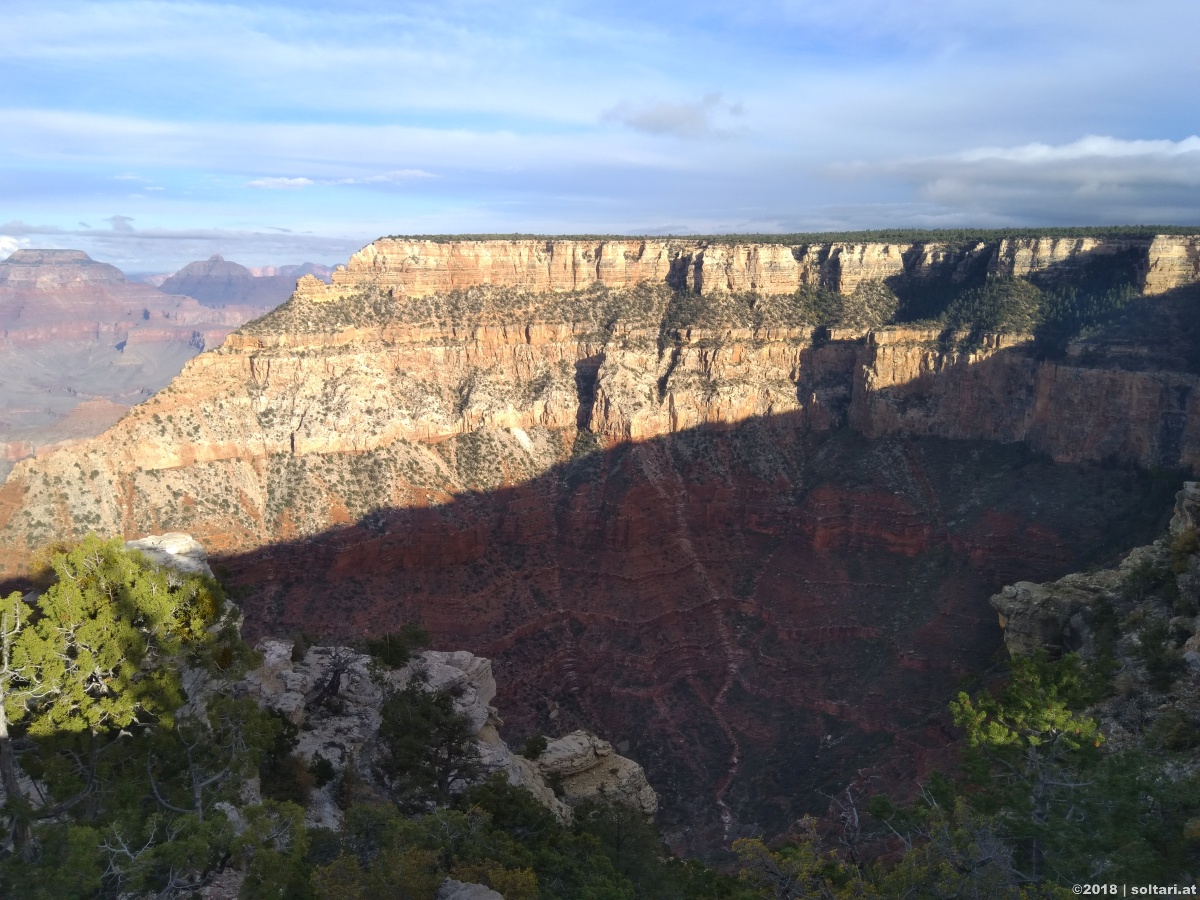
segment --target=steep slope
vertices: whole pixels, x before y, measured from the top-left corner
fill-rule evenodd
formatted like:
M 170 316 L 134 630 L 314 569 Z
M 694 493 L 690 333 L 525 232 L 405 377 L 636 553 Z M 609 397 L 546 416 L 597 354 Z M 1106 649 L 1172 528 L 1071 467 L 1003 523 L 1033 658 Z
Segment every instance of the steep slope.
M 0 563 L 13 575 L 36 546 L 63 533 L 191 531 L 216 553 L 242 591 L 251 635 L 297 630 L 360 633 L 421 620 L 440 643 L 490 655 L 503 675 L 510 726 L 555 734 L 592 720 L 645 762 L 679 847 L 710 848 L 742 830 L 780 829 L 861 772 L 910 780 L 947 751 L 945 701 L 960 678 L 978 670 L 1001 640 L 985 598 L 1014 579 L 1047 579 L 1095 562 L 1152 534 L 1178 477 L 1145 470 L 1194 466 L 1200 451 L 1193 400 L 1195 238 L 808 247 L 547 241 L 375 242 L 325 285 L 303 278 L 293 300 L 190 362 L 175 382 L 90 443 L 21 464 L 0 490 Z M 923 326 L 910 320 L 941 314 L 956 296 L 1017 274 L 1048 288 L 1129 285 L 1150 294 L 1051 354 L 1030 335 Z
M 162 387 L 181 369 L 184 362 L 208 346 L 218 344 L 234 328 L 266 309 L 235 304 L 219 311 L 205 307 L 189 297 L 168 294 L 147 285 L 128 282 L 118 268 L 93 261 L 82 251 L 20 250 L 0 264 L 0 386 L 5 402 L 0 418 L 0 475 L 7 475 L 12 462 L 48 444 L 95 435 L 114 422 L 130 406 Z

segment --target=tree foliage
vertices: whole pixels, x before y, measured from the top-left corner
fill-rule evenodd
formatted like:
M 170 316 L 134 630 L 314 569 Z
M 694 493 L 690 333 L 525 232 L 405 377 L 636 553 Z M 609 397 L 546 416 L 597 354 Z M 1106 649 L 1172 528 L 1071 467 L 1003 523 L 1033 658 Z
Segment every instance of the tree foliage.
M 398 669 L 407 664 L 416 650 L 429 645 L 430 639 L 429 633 L 424 627 L 411 623 L 406 623 L 399 630 L 385 633 L 377 638 L 365 640 L 364 645 L 366 652 L 387 667 Z
M 126 551 L 121 543 L 88 536 L 75 547 L 55 554 L 50 561 L 55 581 L 37 597 L 33 609 L 21 610 L 22 600 L 16 593 L 5 600 L 5 620 L 15 620 L 24 612 L 25 623 L 13 643 L 4 694 L 8 721 L 25 723 L 30 734 L 42 736 L 65 731 L 97 731 L 170 717 L 184 699 L 177 669 L 165 662 L 214 639 L 206 632 L 218 619 L 225 597 L 213 580 L 156 567 L 139 553 Z
M 432 803 L 449 803 L 452 789 L 457 782 L 467 783 L 475 779 L 480 771 L 479 754 L 469 722 L 454 709 L 453 699 L 448 693 L 428 691 L 418 684 L 411 684 L 400 690 L 390 692 L 383 702 L 379 732 L 380 753 L 376 768 L 395 800 L 409 809 L 421 809 Z

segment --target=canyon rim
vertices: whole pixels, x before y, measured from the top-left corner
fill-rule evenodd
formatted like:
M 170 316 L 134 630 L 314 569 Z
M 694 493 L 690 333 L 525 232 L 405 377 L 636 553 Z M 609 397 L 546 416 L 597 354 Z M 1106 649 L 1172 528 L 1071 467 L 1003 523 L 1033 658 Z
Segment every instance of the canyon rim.
M 183 530 L 200 539 L 239 596 L 251 638 L 305 632 L 340 639 L 420 622 L 441 649 L 465 649 L 494 660 L 509 734 L 564 735 L 591 726 L 643 766 L 661 801 L 660 821 L 675 850 L 708 853 L 741 834 L 780 833 L 850 783 L 912 784 L 947 760 L 953 735 L 945 701 L 989 664 L 1002 635 L 988 598 L 1013 581 L 1045 581 L 1104 562 L 1161 531 L 1180 483 L 1200 459 L 1199 362 L 1200 236 L 1132 233 L 1125 235 L 813 243 L 730 239 L 380 239 L 352 256 L 327 285 L 305 276 L 290 301 L 188 362 L 177 378 L 98 437 L 19 463 L 0 489 L 0 576 L 19 580 L 39 545 L 90 531 L 127 537 Z M 1072 319 L 1071 298 L 1115 298 L 1102 314 Z

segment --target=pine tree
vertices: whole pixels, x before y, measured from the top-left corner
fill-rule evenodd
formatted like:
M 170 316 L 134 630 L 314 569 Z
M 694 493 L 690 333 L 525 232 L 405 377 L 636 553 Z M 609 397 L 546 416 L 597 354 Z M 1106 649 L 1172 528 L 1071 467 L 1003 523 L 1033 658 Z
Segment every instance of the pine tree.
M 177 665 L 168 664 L 185 651 L 195 652 L 217 639 L 209 630 L 219 617 L 224 599 L 218 586 L 209 579 L 155 566 L 140 553 L 127 551 L 119 540 L 104 541 L 91 534 L 74 547 L 53 553 L 49 562 L 55 580 L 30 605 L 18 594 L 9 595 L 0 607 L 0 772 L 5 787 L 7 813 L 14 821 L 14 840 L 19 851 L 27 850 L 32 812 L 22 792 L 8 727 L 15 724 L 35 738 L 74 733 L 87 735 L 91 750 L 87 781 L 79 795 L 38 810 L 38 819 L 57 814 L 91 792 L 101 737 L 114 731 L 157 723 L 172 724 L 173 711 L 185 701 Z

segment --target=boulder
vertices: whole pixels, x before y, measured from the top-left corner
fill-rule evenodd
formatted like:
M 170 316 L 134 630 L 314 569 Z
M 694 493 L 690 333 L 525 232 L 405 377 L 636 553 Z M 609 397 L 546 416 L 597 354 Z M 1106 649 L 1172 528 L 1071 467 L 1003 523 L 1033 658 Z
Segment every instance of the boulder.
M 200 574 L 212 578 L 213 573 L 207 562 L 207 554 L 202 544 L 190 535 L 182 533 L 168 533 L 163 535 L 153 535 L 126 542 L 125 546 L 132 550 L 139 550 L 155 564 L 168 566 L 188 574 Z
M 460 882 L 453 879 L 447 879 L 440 887 L 437 896 L 437 900 L 503 900 L 503 895 L 485 886 L 477 884 Z

